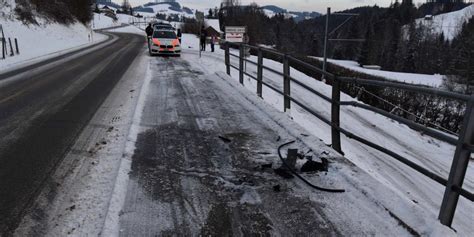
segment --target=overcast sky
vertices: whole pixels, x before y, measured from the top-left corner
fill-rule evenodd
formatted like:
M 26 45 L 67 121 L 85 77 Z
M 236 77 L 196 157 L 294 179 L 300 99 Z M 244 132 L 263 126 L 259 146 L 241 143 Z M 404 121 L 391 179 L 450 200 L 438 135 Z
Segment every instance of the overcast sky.
M 365 6 L 369 5 L 371 6 L 376 4 L 380 6 L 389 6 L 393 0 L 241 0 L 241 3 L 246 4 L 254 2 L 261 6 L 266 5 L 276 5 L 289 10 L 302 11 L 311 11 L 326 12 L 326 8 L 330 7 L 334 10 L 342 10 L 359 6 Z M 197 9 L 201 9 L 219 6 L 222 0 L 176 0 L 181 4 L 188 7 Z M 129 0 L 132 5 L 135 6 L 143 4 L 154 0 Z M 423 0 L 415 0 L 416 3 L 426 2 Z M 122 2 L 122 0 L 112 0 L 118 3 Z

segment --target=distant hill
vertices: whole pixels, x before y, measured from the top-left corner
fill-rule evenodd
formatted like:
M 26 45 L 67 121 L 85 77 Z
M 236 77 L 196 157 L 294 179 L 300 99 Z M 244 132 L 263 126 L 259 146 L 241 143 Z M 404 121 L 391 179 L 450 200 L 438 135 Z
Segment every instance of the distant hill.
M 166 16 L 175 15 L 187 17 L 194 17 L 194 12 L 191 8 L 181 6 L 178 2 L 174 2 L 158 3 L 150 2 L 143 5 L 133 8 L 134 12 L 140 13 L 141 15 L 150 16 L 154 16 L 157 14 L 168 15 Z
M 261 9 L 264 11 L 267 16 L 272 17 L 276 15 L 277 14 L 282 14 L 287 18 L 292 18 L 297 22 L 304 20 L 315 18 L 321 16 L 321 14 L 317 12 L 307 12 L 289 11 L 280 7 L 273 5 L 266 5 L 268 6 L 263 6 Z
M 457 36 L 461 31 L 463 24 L 467 22 L 474 17 L 474 4 L 464 8 L 460 10 L 428 17 L 422 18 L 416 20 L 417 25 L 422 25 L 426 27 L 429 33 L 436 34 L 443 34 L 446 39 L 451 40 Z

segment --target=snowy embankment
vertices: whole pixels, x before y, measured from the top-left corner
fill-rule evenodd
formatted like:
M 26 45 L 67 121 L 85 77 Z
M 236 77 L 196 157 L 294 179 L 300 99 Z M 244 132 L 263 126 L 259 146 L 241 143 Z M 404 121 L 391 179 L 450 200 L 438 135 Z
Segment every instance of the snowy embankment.
M 36 18 L 38 25 L 32 24 L 25 25 L 24 23 L 18 20 L 14 14 L 15 1 L 6 1 L 0 10 L 0 25 L 2 25 L 4 35 L 7 39 L 7 56 L 5 60 L 0 59 L 0 72 L 8 71 L 53 57 L 57 56 L 104 41 L 107 37 L 104 35 L 95 33 L 87 26 L 80 23 L 76 23 L 68 25 L 64 25 L 50 22 L 44 19 Z M 14 43 L 14 39 L 18 40 L 19 55 L 17 54 Z M 10 45 L 8 39 L 11 39 L 14 56 L 11 56 Z
M 363 73 L 369 75 L 380 77 L 389 80 L 397 81 L 401 82 L 414 84 L 423 85 L 434 87 L 438 87 L 442 85 L 444 76 L 439 74 L 433 75 L 425 74 L 409 73 L 397 72 L 378 70 L 368 69 L 361 67 L 358 62 L 347 60 L 342 60 L 328 59 L 328 62 L 335 65 L 357 72 Z M 319 60 L 323 62 L 323 58 L 319 57 L 311 57 Z
M 106 28 L 117 27 L 121 26 L 125 24 L 132 24 L 133 22 L 137 22 L 142 20 L 138 18 L 130 15 L 122 14 L 116 14 L 117 19 L 115 21 L 114 19 L 103 14 L 94 13 L 94 17 L 92 22 L 91 23 L 92 28 L 95 30 L 106 29 Z
M 93 33 L 90 29 L 82 24 L 78 23 L 67 26 L 59 24 L 44 23 L 43 22 L 38 25 L 25 25 L 21 22 L 16 20 L 6 20 L 0 18 L 0 23 L 3 27 L 3 29 L 6 39 L 10 38 L 13 44 L 15 37 L 18 41 L 18 45 L 20 54 L 14 52 L 14 56 L 10 56 L 10 45 L 7 44 L 8 57 L 4 60 L 0 59 L 0 72 L 18 67 L 28 63 L 32 63 L 52 57 L 58 56 L 58 53 L 66 53 L 66 51 L 91 45 L 106 38 L 105 36 Z M 16 51 L 15 47 L 12 48 Z
M 422 25 L 426 27 L 428 31 L 434 34 L 439 34 L 443 33 L 444 37 L 449 40 L 453 39 L 461 32 L 463 24 L 469 21 L 474 15 L 474 4 L 471 5 L 460 10 L 443 14 L 432 16 L 431 20 L 430 17 L 422 18 L 416 20 L 417 25 Z
M 449 173 L 455 147 L 417 132 L 404 125 L 377 114 L 362 109 L 349 107 L 341 107 L 341 123 L 342 127 L 360 136 L 376 143 L 397 153 L 443 177 L 447 178 Z M 445 188 L 442 186 L 391 157 L 368 147 L 342 135 L 342 146 L 346 158 L 352 162 L 383 184 L 393 190 L 403 198 L 430 212 L 434 221 L 436 221 Z M 305 128 L 310 133 L 322 139 L 327 143 L 331 143 L 331 128 L 327 125 L 296 105 L 292 104 L 291 116 L 293 120 Z M 473 203 L 461 197 L 458 206 L 453 226 L 460 235 L 468 236 L 474 230 L 472 223 L 474 210 Z M 331 105 L 327 102 L 293 83 L 291 93 L 295 98 L 330 120 Z M 218 72 L 225 71 L 225 67 L 223 59 L 223 51 L 217 47 L 217 53 L 203 52 L 203 59 L 198 62 L 209 70 Z M 327 96 L 331 97 L 331 87 L 304 74 L 291 68 L 291 73 L 293 77 Z M 283 105 L 282 96 L 264 86 L 263 97 L 266 102 L 282 111 Z M 265 70 L 263 80 L 282 90 L 283 77 Z M 463 187 L 470 191 L 474 190 L 474 162 L 471 161 Z M 195 49 L 199 46 L 196 37 L 186 37 L 183 46 Z M 282 72 L 283 64 L 265 59 L 264 65 Z M 256 82 L 246 76 L 245 87 L 256 93 Z M 257 69 L 252 64 L 246 63 L 247 72 L 256 75 Z M 347 101 L 355 99 L 343 93 L 340 99 Z M 238 79 L 238 72 L 232 68 L 232 77 Z M 232 57 L 232 63 L 238 67 L 238 60 Z M 252 55 L 249 59 L 255 62 L 257 58 Z

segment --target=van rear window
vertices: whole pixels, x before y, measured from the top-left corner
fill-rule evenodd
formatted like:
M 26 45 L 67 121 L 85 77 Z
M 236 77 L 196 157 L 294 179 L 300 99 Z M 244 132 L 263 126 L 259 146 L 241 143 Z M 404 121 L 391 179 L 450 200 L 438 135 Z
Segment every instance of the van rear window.
M 155 31 L 153 34 L 153 38 L 161 38 L 172 39 L 176 39 L 177 37 L 175 33 L 176 32 L 170 31 Z

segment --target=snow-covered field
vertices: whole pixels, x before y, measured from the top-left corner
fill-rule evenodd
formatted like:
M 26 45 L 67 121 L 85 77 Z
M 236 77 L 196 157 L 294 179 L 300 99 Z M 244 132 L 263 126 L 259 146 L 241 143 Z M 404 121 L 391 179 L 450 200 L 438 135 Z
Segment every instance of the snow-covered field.
M 401 82 L 438 87 L 442 84 L 444 76 L 438 74 L 434 75 L 424 74 L 409 73 L 397 72 L 378 70 L 367 69 L 359 66 L 358 62 L 347 60 L 342 60 L 328 59 L 328 62 L 356 72 L 360 72 L 366 74 L 384 78 L 388 80 L 392 80 Z M 318 57 L 311 57 L 322 61 L 322 58 Z
M 431 20 L 429 19 L 421 18 L 416 20 L 416 23 L 424 26 L 428 28 L 431 33 L 439 34 L 443 33 L 446 39 L 451 40 L 459 34 L 462 29 L 462 25 L 474 16 L 474 3 L 466 8 L 453 12 L 433 16 Z
M 417 132 L 404 125 L 400 124 L 380 115 L 357 108 L 343 107 L 341 111 L 341 123 L 344 128 L 356 134 L 372 141 L 397 153 L 447 179 L 450 168 L 455 147 Z M 343 136 L 342 141 L 342 146 L 346 158 L 368 173 L 377 180 L 393 190 L 402 197 L 431 212 L 434 218 L 438 214 L 444 191 L 444 187 L 392 158 L 384 154 Z M 309 132 L 327 143 L 331 143 L 331 128 L 293 103 L 289 116 Z M 461 236 L 467 236 L 473 231 L 474 207 L 473 203 L 461 197 L 458 206 L 453 226 Z M 331 108 L 330 104 L 293 83 L 291 95 L 325 117 L 330 118 Z M 218 49 L 215 53 L 205 52 L 198 63 L 210 71 L 214 70 L 218 72 L 225 71 L 222 50 Z M 331 97 L 331 87 L 293 69 L 291 70 L 292 76 L 327 96 Z M 283 107 L 282 96 L 265 87 L 263 93 L 264 100 L 281 111 Z M 282 90 L 283 78 L 265 70 L 263 80 Z M 471 160 L 463 187 L 470 191 L 474 190 L 474 164 Z M 264 65 L 279 71 L 283 68 L 283 64 L 270 60 L 264 60 Z M 247 77 L 244 84 L 251 92 L 256 92 L 256 82 Z M 183 44 L 195 48 L 198 43 L 196 38 L 185 37 Z M 256 75 L 257 69 L 251 64 L 247 62 L 247 72 Z M 354 99 L 344 93 L 340 99 L 346 101 Z M 236 70 L 232 70 L 232 75 L 236 80 L 239 74 Z M 232 59 L 232 63 L 237 66 L 239 61 Z M 256 57 L 251 56 L 249 60 L 256 61 Z
M 151 5 L 153 6 L 148 6 L 145 8 L 149 8 L 153 9 L 153 13 L 148 12 L 136 11 L 138 13 L 144 16 L 150 17 L 154 17 L 158 13 L 166 15 L 178 15 L 183 17 L 192 18 L 194 17 L 194 14 L 190 14 L 184 11 L 177 11 L 177 9 L 173 9 L 171 5 L 163 3 L 164 4 Z
M 94 13 L 94 17 L 92 22 L 91 23 L 93 29 L 98 30 L 108 28 L 121 26 L 124 24 L 132 24 L 135 22 L 143 21 L 142 20 L 136 17 L 130 15 L 124 14 L 116 14 L 117 18 L 116 22 L 114 19 L 113 19 L 103 14 Z

